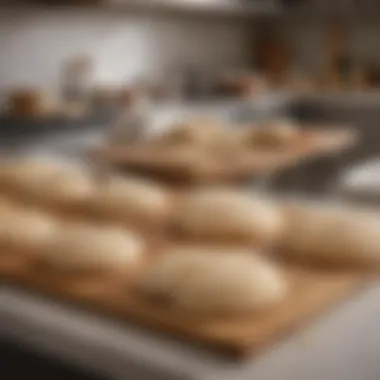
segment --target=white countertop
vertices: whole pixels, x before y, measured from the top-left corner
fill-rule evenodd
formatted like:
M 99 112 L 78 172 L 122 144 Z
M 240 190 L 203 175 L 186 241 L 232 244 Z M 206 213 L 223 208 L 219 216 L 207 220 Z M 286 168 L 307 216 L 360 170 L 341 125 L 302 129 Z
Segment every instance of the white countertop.
M 67 307 L 57 302 L 48 301 L 13 289 L 3 285 L 0 289 L 0 333 L 44 352 L 48 355 L 57 356 L 70 363 L 92 369 L 97 372 L 104 371 L 114 379 L 168 380 L 172 379 L 233 380 L 247 379 L 268 380 L 378 380 L 380 376 L 380 363 L 377 357 L 380 350 L 380 336 L 377 332 L 380 316 L 380 286 L 375 286 L 369 291 L 334 309 L 332 313 L 326 315 L 308 326 L 307 330 L 299 332 L 286 341 L 257 358 L 238 363 L 232 362 L 150 332 L 140 330 L 126 324 L 124 325 Z M 84 134 L 80 136 L 75 132 L 75 136 L 57 135 L 28 148 L 24 152 L 45 155 L 79 156 L 84 146 L 91 146 L 101 140 L 102 134 Z
M 69 363 L 105 373 L 113 379 L 164 379 L 241 380 L 245 379 L 266 380 L 378 380 L 380 376 L 380 363 L 378 359 L 378 353 L 380 349 L 380 334 L 378 334 L 378 322 L 380 318 L 380 287 L 374 285 L 370 289 L 338 306 L 302 331 L 258 357 L 241 362 L 233 362 L 161 336 L 110 320 L 101 318 L 70 308 L 64 307 L 57 302 L 49 301 L 3 286 L 0 291 L 0 332 L 22 343 L 33 346 L 47 355 L 58 356 Z
M 375 157 L 375 158 L 362 162 L 351 168 L 342 174 L 340 179 L 338 182 L 338 190 L 343 197 L 352 200 L 360 201 L 374 205 L 380 205 L 380 157 Z

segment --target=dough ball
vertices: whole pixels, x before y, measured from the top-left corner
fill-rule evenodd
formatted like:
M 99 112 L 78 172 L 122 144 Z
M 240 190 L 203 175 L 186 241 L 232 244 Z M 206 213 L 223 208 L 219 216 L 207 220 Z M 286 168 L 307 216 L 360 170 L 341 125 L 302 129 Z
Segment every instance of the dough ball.
M 4 214 L 0 214 L 0 246 L 6 249 L 15 250 L 21 250 L 34 253 L 40 250 L 46 242 L 56 231 L 58 227 L 57 221 L 52 217 L 36 210 L 23 210 L 15 208 L 14 210 L 10 209 Z
M 62 169 L 62 166 L 47 160 L 30 159 L 24 158 L 25 159 L 12 160 L 4 162 L 0 165 L 0 183 L 8 188 L 12 190 L 29 194 L 33 193 L 37 193 L 42 182 L 55 178 Z
M 220 157 L 228 157 L 235 158 L 242 155 L 242 148 L 244 148 L 244 145 L 242 145 L 242 135 L 241 128 L 237 127 L 229 127 L 225 126 L 224 128 L 220 128 L 208 145 L 208 147 L 211 151 L 211 152 L 216 154 Z
M 9 198 L 5 197 L 0 197 L 0 217 L 6 213 L 13 210 L 16 206 L 15 205 Z
M 325 265 L 344 266 L 375 266 L 380 264 L 380 214 L 375 212 L 341 205 L 303 204 L 288 209 L 284 234 L 281 240 L 281 250 L 284 255 L 303 262 L 318 263 Z
M 285 298 L 288 287 L 287 281 L 278 270 L 269 262 L 249 251 L 234 249 L 203 247 L 190 247 L 173 249 L 168 252 L 144 271 L 138 281 L 138 287 L 142 292 L 187 312 L 213 314 L 236 314 L 265 309 L 274 306 Z
M 181 198 L 175 208 L 174 213 L 174 227 L 185 237 L 190 238 L 212 240 L 222 240 L 239 242 L 262 243 L 269 243 L 274 242 L 281 231 L 282 223 L 281 213 L 277 209 L 271 202 L 261 197 L 223 188 L 211 189 L 192 190 Z
M 177 164 L 185 166 L 187 165 L 189 166 L 200 161 L 205 158 L 206 151 L 201 148 L 194 146 L 171 146 L 160 152 L 161 158 L 167 162 L 179 163 Z
M 161 165 L 163 176 L 171 180 L 182 182 L 186 182 L 192 179 L 197 179 L 208 178 L 208 173 L 216 169 L 220 168 L 220 161 L 211 149 L 204 149 L 204 147 L 198 146 L 171 146 L 158 153 L 155 162 L 160 167 Z
M 208 158 L 207 152 L 201 147 L 192 145 L 171 145 L 169 146 L 160 146 L 153 148 L 154 155 L 150 158 L 158 168 L 163 167 L 166 173 L 177 173 L 183 174 L 183 170 L 188 170 L 193 167 L 198 165 L 202 162 Z
M 92 201 L 92 206 L 97 210 L 106 215 L 123 221 L 154 222 L 159 222 L 166 218 L 169 210 L 169 197 L 165 190 L 158 185 L 151 182 L 134 178 L 112 178 L 99 188 Z
M 170 128 L 168 132 L 164 133 L 160 140 L 161 143 L 170 144 L 197 143 L 200 139 L 200 134 L 198 130 L 186 124 L 181 125 L 175 125 Z
M 40 202 L 48 204 L 65 205 L 77 205 L 85 201 L 93 195 L 96 189 L 95 182 L 89 173 L 84 170 L 78 169 L 72 169 L 70 170 L 63 171 L 55 176 L 54 178 L 41 182 L 39 188 L 36 186 L 35 190 L 39 192 L 36 195 Z
M 338 225 L 340 209 L 333 207 L 319 207 L 314 204 L 304 205 L 306 204 L 295 205 L 289 204 L 285 210 L 286 216 L 285 223 L 284 234 L 281 240 L 281 248 L 284 252 L 292 257 L 302 259 L 300 260 L 318 259 L 323 260 L 324 255 L 328 259 L 332 259 L 331 250 L 334 250 L 332 244 L 336 239 L 333 234 L 336 234 Z
M 166 133 L 160 138 L 160 142 L 166 144 L 207 144 L 212 142 L 215 137 L 219 134 L 221 127 L 217 121 L 205 118 L 203 119 L 193 120 L 189 122 L 176 124 L 170 127 Z
M 293 142 L 298 133 L 298 130 L 296 126 L 290 122 L 282 121 L 278 121 L 274 123 L 268 123 L 258 127 L 251 129 L 251 131 L 247 132 L 247 142 L 249 145 L 267 147 L 278 147 L 285 146 Z
M 73 224 L 57 232 L 46 245 L 41 255 L 41 259 L 52 266 L 60 270 L 67 271 L 116 271 L 125 269 L 139 260 L 145 248 L 144 243 L 141 237 L 134 233 L 115 226 L 100 226 L 80 224 Z

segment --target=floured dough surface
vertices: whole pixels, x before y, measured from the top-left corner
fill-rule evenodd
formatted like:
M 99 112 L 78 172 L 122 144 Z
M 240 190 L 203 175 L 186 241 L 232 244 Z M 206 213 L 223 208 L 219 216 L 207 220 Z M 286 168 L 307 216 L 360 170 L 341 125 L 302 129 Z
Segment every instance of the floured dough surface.
M 298 129 L 295 124 L 288 121 L 284 121 L 280 120 L 272 123 L 269 122 L 254 128 L 247 132 L 246 137 L 246 143 L 252 146 L 264 147 L 282 147 L 292 143 L 298 134 Z
M 167 215 L 169 211 L 169 197 L 166 191 L 158 185 L 148 181 L 135 178 L 122 178 L 114 177 L 99 187 L 91 202 L 91 207 L 100 212 L 106 215 L 122 221 L 155 222 L 162 221 Z
M 90 173 L 83 169 L 75 168 L 76 169 L 65 170 L 58 174 L 53 178 L 41 182 L 39 188 L 36 187 L 37 192 L 36 197 L 41 203 L 63 205 L 75 205 L 84 202 L 94 194 L 96 190 L 95 182 L 91 176 Z
M 266 309 L 276 305 L 286 297 L 288 284 L 282 273 L 271 263 L 247 250 L 195 246 L 191 247 L 177 248 L 171 250 L 145 270 L 138 280 L 138 288 L 144 293 L 172 306 L 187 312 L 213 314 L 237 314 Z
M 210 144 L 219 134 L 222 127 L 218 121 L 205 118 L 207 119 L 198 119 L 176 124 L 171 126 L 166 133 L 163 134 L 159 140 L 160 143 L 168 145 L 190 145 L 195 144 L 204 146 Z
M 71 166 L 61 163 L 59 163 L 45 159 L 29 158 L 19 158 L 21 159 L 7 161 L 0 164 L 0 184 L 8 190 L 10 190 L 26 198 L 37 199 L 39 198 L 41 193 L 45 196 L 50 186 L 59 178 L 73 170 Z
M 327 204 L 319 204 L 304 204 L 288 206 L 286 214 L 286 225 L 281 242 L 281 252 L 290 258 L 306 262 L 338 266 L 354 265 L 363 266 L 375 266 L 380 265 L 380 214 L 373 211 L 348 206 Z
M 220 188 L 209 188 L 190 191 L 182 196 L 176 205 L 174 212 L 174 226 L 183 235 L 188 238 L 212 240 L 220 240 L 256 243 L 270 243 L 275 241 L 281 230 L 282 226 L 282 221 L 281 214 L 275 205 L 268 200 L 260 196 L 245 193 L 233 190 Z
M 61 167 L 55 163 L 46 160 L 29 158 L 19 158 L 21 159 L 7 160 L 0 164 L 0 178 L 1 182 L 13 185 L 23 185 L 29 182 L 45 180 L 57 174 L 57 173 Z
M 161 162 L 168 166 L 181 167 L 188 168 L 203 162 L 205 159 L 209 158 L 209 154 L 206 150 L 199 146 L 195 146 L 191 145 L 187 146 L 178 146 L 174 145 L 160 149 L 158 157 Z
M 49 215 L 37 210 L 10 208 L 4 213 L 0 213 L 0 245 L 3 251 L 10 250 L 21 250 L 29 253 L 33 253 L 41 250 L 44 245 L 56 231 L 58 227 L 58 223 L 57 220 Z
M 133 232 L 114 226 L 103 226 L 80 224 L 72 224 L 57 232 L 46 245 L 41 255 L 41 259 L 45 262 L 58 270 L 67 271 L 123 271 L 140 260 L 145 248 L 145 244 L 141 237 Z
M 0 218 L 5 214 L 8 212 L 12 211 L 16 206 L 14 202 L 10 199 L 8 197 L 4 197 L 0 196 Z

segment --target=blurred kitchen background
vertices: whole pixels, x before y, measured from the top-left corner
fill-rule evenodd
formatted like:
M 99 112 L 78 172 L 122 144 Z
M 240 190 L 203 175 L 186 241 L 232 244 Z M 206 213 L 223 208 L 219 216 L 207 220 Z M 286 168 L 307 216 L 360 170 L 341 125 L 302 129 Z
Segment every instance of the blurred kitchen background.
M 148 84 L 174 85 L 175 80 L 196 78 L 203 90 L 229 80 L 237 86 L 238 79 L 248 87 L 249 79 L 257 75 L 264 75 L 269 84 L 279 89 L 312 91 L 367 90 L 378 87 L 380 58 L 376 48 L 380 29 L 376 15 L 380 10 L 376 1 L 352 1 L 300 0 L 294 1 L 256 0 L 86 0 L 54 1 L 50 0 L 34 6 L 32 1 L 17 6 L 15 1 L 9 1 L 9 6 L 4 5 L 1 14 L 1 61 L 0 82 L 3 95 L 16 87 L 35 86 L 55 93 L 61 89 L 64 72 L 68 70 L 68 65 L 80 57 L 87 56 L 91 84 L 117 90 L 123 86 L 127 88 L 142 80 Z M 57 7 L 59 3 L 77 4 Z
M 377 154 L 377 119 L 379 115 L 380 57 L 376 43 L 380 35 L 380 5 L 374 0 L 353 1 L 303 0 L 81 0 L 41 1 L 2 2 L 0 17 L 0 87 L 1 111 L 0 126 L 1 150 L 25 150 L 25 140 L 32 150 L 60 149 L 70 153 L 96 142 L 107 129 L 128 118 L 129 112 L 138 108 L 150 129 L 159 130 L 174 122 L 197 114 L 218 116 L 235 122 L 286 116 L 298 121 L 348 124 L 360 128 L 361 144 L 340 159 L 340 167 Z M 328 183 L 326 174 L 318 176 Z

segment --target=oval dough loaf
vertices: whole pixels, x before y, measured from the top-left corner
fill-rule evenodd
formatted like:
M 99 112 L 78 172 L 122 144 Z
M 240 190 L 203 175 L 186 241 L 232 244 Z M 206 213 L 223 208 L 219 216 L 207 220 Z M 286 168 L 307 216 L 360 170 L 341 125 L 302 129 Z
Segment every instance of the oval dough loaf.
M 277 209 L 270 201 L 260 197 L 236 191 L 225 189 L 203 189 L 190 192 L 184 195 L 179 201 L 174 211 L 174 225 L 185 237 L 212 240 L 222 240 L 240 242 L 250 242 L 259 244 L 274 242 L 281 231 L 282 225 L 281 213 Z
M 72 169 L 63 171 L 55 176 L 54 178 L 40 182 L 40 187 L 36 186 L 35 191 L 37 191 L 36 197 L 40 203 L 50 205 L 78 205 L 90 198 L 95 193 L 96 185 L 90 174 L 83 169 Z
M 140 236 L 134 233 L 115 226 L 99 226 L 76 224 L 57 232 L 46 245 L 41 255 L 41 259 L 48 264 L 60 270 L 67 271 L 111 271 L 123 270 L 138 261 L 144 250 L 144 243 Z
M 247 143 L 250 145 L 266 147 L 279 147 L 283 146 L 292 142 L 298 133 L 297 127 L 293 124 L 289 122 L 283 121 L 276 121 L 278 122 L 271 123 L 255 128 L 251 129 L 251 131 L 247 133 Z
M 163 220 L 167 217 L 169 210 L 169 198 L 167 192 L 159 186 L 148 181 L 141 180 L 134 178 L 112 178 L 111 180 L 102 185 L 94 196 L 91 202 L 91 207 L 103 214 L 118 220 L 129 222 L 129 221 L 146 222 L 158 222 Z
M 0 196 L 0 217 L 1 219 L 2 215 L 7 213 L 13 210 L 16 206 L 9 198 Z
M 170 250 L 159 260 L 146 269 L 138 279 L 138 288 L 146 295 L 155 297 L 174 307 L 181 309 L 187 312 L 211 314 L 237 314 L 265 309 L 274 306 L 285 298 L 288 288 L 288 283 L 279 271 L 269 262 L 249 251 L 234 249 L 203 247 L 187 247 Z
M 0 165 L 0 183 L 8 189 L 26 197 L 33 197 L 39 193 L 42 183 L 53 180 L 63 169 L 63 166 L 59 165 L 56 163 L 45 160 L 23 158 L 21 159 L 4 162 Z
M 339 266 L 353 265 L 358 266 L 375 266 L 380 264 L 380 214 L 370 211 L 337 205 L 309 204 L 288 207 L 286 215 L 286 225 L 281 241 L 281 250 L 284 255 L 297 260 L 311 263 L 316 262 L 321 264 Z
M 9 209 L 7 212 L 0 215 L 0 245 L 3 249 L 16 250 L 20 250 L 33 253 L 41 250 L 48 239 L 56 232 L 58 225 L 56 220 L 48 215 L 36 210 L 23 210 L 15 208 L 16 209 Z
M 214 139 L 217 138 L 220 132 L 221 126 L 219 122 L 215 120 L 200 120 L 194 120 L 192 121 L 171 126 L 167 132 L 163 134 L 159 140 L 161 143 L 166 144 L 180 145 L 185 144 L 207 145 L 213 142 Z

